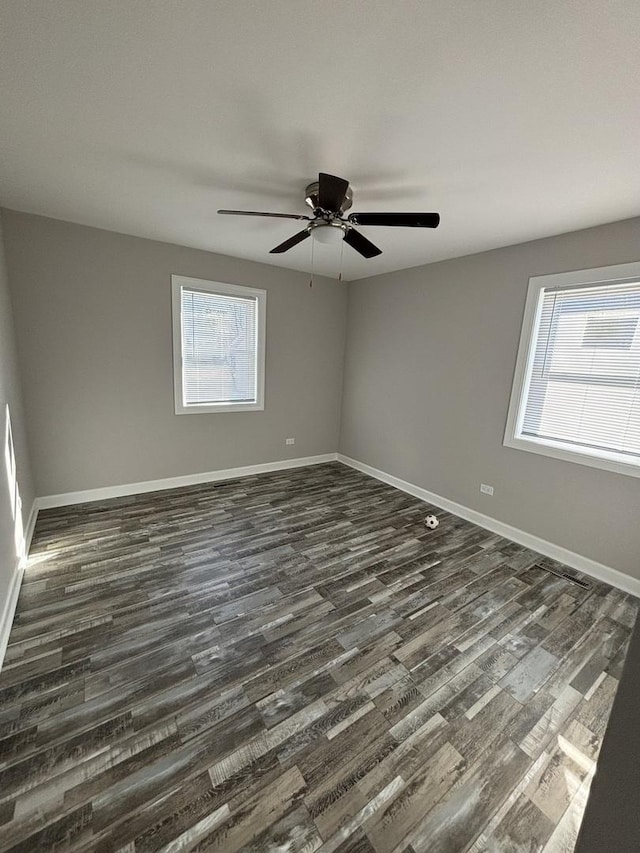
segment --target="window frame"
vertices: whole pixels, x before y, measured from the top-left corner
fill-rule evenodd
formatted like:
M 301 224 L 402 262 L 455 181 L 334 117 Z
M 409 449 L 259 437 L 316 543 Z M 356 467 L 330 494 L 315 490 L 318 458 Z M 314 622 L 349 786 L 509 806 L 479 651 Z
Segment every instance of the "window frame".
M 592 452 L 588 448 L 572 449 L 562 442 L 522 435 L 522 426 L 530 384 L 530 365 L 534 357 L 540 319 L 539 307 L 545 290 L 554 287 L 564 288 L 603 284 L 617 284 L 640 281 L 640 260 L 631 263 L 531 277 L 529 281 L 503 443 L 504 446 L 604 470 L 640 478 L 640 459 L 632 463 L 627 455 L 594 448 Z
M 266 339 L 266 304 L 267 290 L 177 275 L 171 275 L 172 299 L 173 359 L 175 414 L 199 414 L 264 411 L 265 406 L 265 361 Z M 256 301 L 257 314 L 256 381 L 256 400 L 249 402 L 211 402 L 200 404 L 185 404 L 183 387 L 182 326 L 182 293 L 184 289 L 233 297 L 250 298 Z

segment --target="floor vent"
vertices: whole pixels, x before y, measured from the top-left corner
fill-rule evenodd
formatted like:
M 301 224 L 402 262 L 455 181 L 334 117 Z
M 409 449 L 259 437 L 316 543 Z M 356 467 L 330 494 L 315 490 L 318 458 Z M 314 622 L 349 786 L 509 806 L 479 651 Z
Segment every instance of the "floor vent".
M 581 579 L 574 576 L 567 572 L 553 569 L 543 566 L 537 566 L 541 569 L 546 572 L 562 578 L 578 586 L 583 589 L 591 589 L 591 584 Z

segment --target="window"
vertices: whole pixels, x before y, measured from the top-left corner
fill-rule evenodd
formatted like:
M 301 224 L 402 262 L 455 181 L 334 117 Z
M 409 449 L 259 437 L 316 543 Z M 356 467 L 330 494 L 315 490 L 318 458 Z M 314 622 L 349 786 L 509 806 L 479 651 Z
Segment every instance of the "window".
M 640 263 L 531 278 L 530 283 L 504 443 L 508 446 L 640 477 Z
M 264 367 L 266 291 L 257 289 L 173 275 L 172 283 L 175 410 L 177 414 L 194 413 L 252 411 L 264 409 Z

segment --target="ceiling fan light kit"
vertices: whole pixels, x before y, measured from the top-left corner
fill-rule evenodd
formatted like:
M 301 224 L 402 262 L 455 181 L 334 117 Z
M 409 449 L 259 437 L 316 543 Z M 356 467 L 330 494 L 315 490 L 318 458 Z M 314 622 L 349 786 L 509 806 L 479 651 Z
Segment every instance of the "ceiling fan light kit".
M 365 258 L 371 258 L 383 252 L 363 235 L 355 229 L 353 225 L 371 226 L 437 228 L 441 219 L 438 213 L 383 213 L 352 213 L 345 217 L 353 202 L 353 193 L 347 180 L 325 173 L 320 173 L 317 182 L 310 183 L 305 190 L 305 202 L 313 212 L 313 216 L 252 211 L 218 210 L 218 214 L 257 216 L 303 220 L 309 223 L 304 229 L 272 249 L 270 253 L 284 253 L 310 236 L 319 242 L 327 244 L 337 244 L 343 241 Z
M 336 245 L 341 243 L 345 236 L 347 226 L 339 222 L 321 222 L 310 224 L 309 228 L 311 236 L 318 242 L 329 245 Z

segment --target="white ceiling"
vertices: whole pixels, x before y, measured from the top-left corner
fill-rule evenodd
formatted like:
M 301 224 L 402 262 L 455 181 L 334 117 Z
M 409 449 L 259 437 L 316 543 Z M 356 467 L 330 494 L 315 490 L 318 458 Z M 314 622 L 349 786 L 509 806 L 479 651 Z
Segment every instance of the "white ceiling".
M 268 250 L 300 229 L 297 222 L 216 216 L 218 207 L 306 213 L 302 191 L 321 169 L 347 178 L 355 190 L 354 210 L 436 210 L 443 216 L 439 230 L 362 228 L 383 250 L 382 256 L 367 261 L 344 245 L 344 278 L 353 279 L 630 217 L 640 213 L 640 3 L 633 0 L 229 0 L 10 0 L 0 4 L 0 205 L 302 270 L 310 269 L 311 240 L 278 257 Z M 315 270 L 336 275 L 340 262 L 340 247 L 316 247 Z

